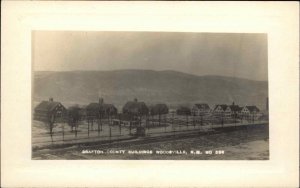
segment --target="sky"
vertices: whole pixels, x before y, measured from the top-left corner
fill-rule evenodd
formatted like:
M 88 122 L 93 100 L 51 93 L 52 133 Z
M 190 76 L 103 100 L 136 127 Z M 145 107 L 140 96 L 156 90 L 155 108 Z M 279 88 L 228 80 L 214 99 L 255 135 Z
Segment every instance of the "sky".
M 267 34 L 227 33 L 199 33 L 177 32 L 131 32 L 75 31 L 34 31 L 32 35 L 32 51 L 33 67 L 34 71 L 63 71 L 86 70 L 111 70 L 134 69 L 167 70 L 171 70 L 183 72 L 196 75 L 214 75 L 236 77 L 249 79 L 266 81 L 268 79 Z

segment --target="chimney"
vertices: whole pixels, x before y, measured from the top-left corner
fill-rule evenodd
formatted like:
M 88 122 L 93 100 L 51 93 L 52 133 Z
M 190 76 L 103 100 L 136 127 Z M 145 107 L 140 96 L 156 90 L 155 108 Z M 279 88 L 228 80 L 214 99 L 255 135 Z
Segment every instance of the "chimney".
M 49 101 L 52 102 L 53 102 L 53 98 L 49 98 Z
M 99 104 L 103 104 L 104 101 L 103 98 L 99 98 Z
M 136 97 L 134 100 L 134 102 L 137 102 L 138 101 Z

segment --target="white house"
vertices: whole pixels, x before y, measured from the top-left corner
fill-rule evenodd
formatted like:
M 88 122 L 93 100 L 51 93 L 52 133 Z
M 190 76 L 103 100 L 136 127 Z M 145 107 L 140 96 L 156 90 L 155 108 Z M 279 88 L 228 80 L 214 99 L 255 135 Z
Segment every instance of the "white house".
M 241 112 L 243 108 L 238 106 L 239 105 L 235 105 L 233 101 L 232 105 L 228 106 L 227 107 L 225 111 L 225 116 L 228 117 L 238 117 L 236 116 L 240 115 Z
M 260 111 L 258 107 L 254 106 L 245 106 L 241 111 L 241 115 L 246 118 L 252 118 L 257 119 L 259 117 L 260 113 L 259 113 Z
M 225 112 L 228 106 L 229 105 L 223 104 L 219 104 L 221 105 L 216 105 L 213 111 L 213 114 L 216 115 L 225 115 Z

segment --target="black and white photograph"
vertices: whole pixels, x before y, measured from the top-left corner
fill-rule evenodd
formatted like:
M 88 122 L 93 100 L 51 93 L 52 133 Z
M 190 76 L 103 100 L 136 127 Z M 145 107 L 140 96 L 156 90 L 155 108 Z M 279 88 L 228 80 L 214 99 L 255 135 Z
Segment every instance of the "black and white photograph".
M 288 187 L 299 187 L 299 2 L 268 2 L 150 1 L 144 2 L 112 1 L 4 1 L 1 5 L 1 117 L 1 176 L 0 187 Z
M 193 32 L 155 32 L 121 31 L 44 31 L 34 30 L 32 34 L 32 159 L 37 160 L 164 160 L 269 160 L 269 111 L 268 80 L 268 35 L 264 33 L 215 33 Z

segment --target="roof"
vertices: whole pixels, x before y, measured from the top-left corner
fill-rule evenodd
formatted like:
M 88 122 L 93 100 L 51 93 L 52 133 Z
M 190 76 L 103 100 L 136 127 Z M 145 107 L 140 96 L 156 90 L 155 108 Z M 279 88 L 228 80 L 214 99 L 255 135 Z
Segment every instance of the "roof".
M 60 102 L 48 101 L 42 101 L 40 104 L 35 107 L 35 110 L 42 111 L 48 111 L 46 112 L 52 111 L 58 106 L 62 106 L 64 109 L 64 107 Z
M 107 104 L 103 103 L 102 104 L 98 103 L 89 103 L 91 104 L 87 105 L 86 109 L 88 110 L 97 111 L 101 109 L 103 110 L 112 109 L 116 109 L 116 108 L 115 106 L 111 104 Z
M 148 108 L 144 102 L 130 101 L 126 103 L 123 108 L 123 112 L 124 112 L 135 114 L 139 114 L 137 113 L 144 114 L 148 114 L 149 111 Z
M 225 111 L 228 106 L 229 105 L 223 104 L 219 104 L 221 105 L 216 105 L 214 109 L 215 110 L 220 106 L 222 109 L 223 110 Z
M 255 106 L 245 106 L 250 112 L 257 111 L 261 111 Z
M 209 105 L 205 103 L 200 103 L 202 104 L 197 104 L 193 105 L 195 106 L 199 109 L 205 110 L 209 110 L 210 109 Z
M 237 105 L 230 105 L 229 108 L 230 106 L 231 111 L 233 111 L 237 112 L 242 110 L 242 107 L 240 107 Z

